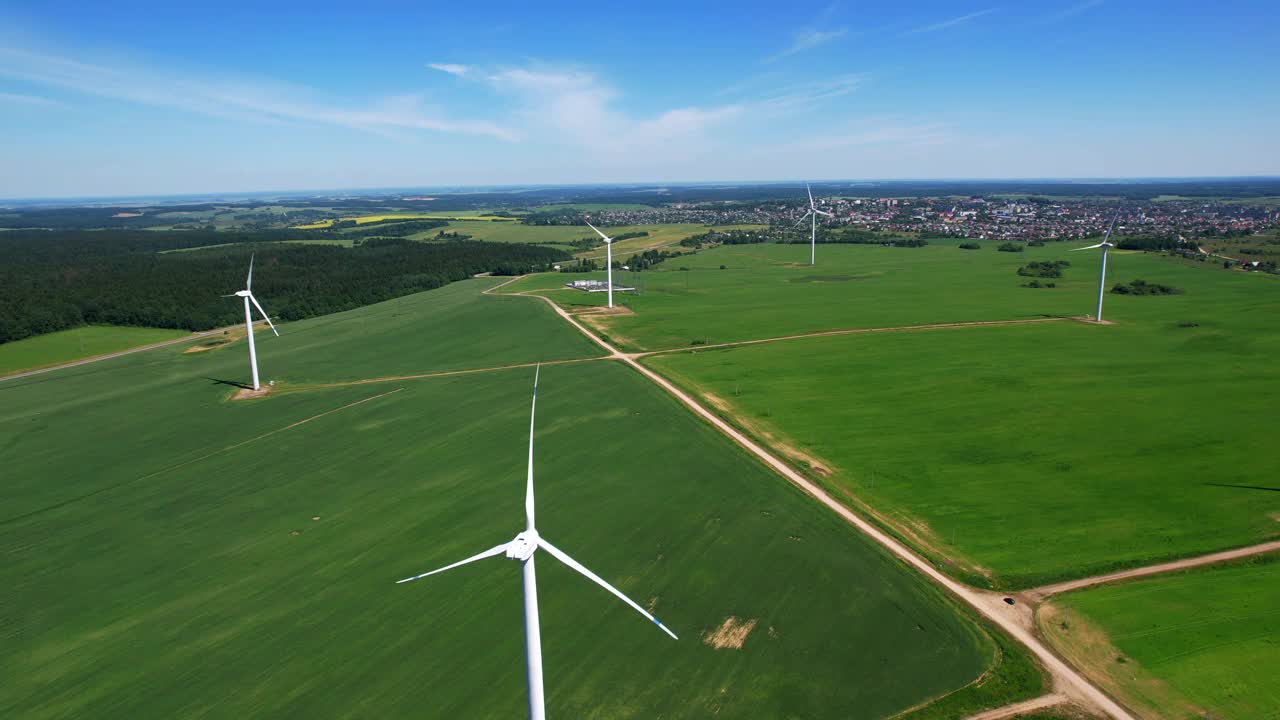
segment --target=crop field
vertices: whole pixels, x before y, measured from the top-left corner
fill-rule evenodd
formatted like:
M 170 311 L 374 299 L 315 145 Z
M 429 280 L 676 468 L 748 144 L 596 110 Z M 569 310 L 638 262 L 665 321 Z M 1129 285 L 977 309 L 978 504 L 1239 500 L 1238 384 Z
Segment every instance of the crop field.
M 1148 708 L 1157 708 L 1152 717 L 1219 717 L 1240 720 L 1267 720 L 1280 716 L 1280 688 L 1275 681 L 1280 672 L 1280 559 L 1273 555 L 1242 564 L 1215 567 L 1074 592 L 1053 600 L 1053 607 L 1042 610 L 1040 620 L 1045 633 L 1068 656 L 1093 667 L 1120 696 Z M 1103 653 L 1099 649 L 1113 646 L 1120 651 Z
M 723 343 L 821 331 L 992 320 L 1031 319 L 1093 312 L 1097 256 L 1067 251 L 1076 245 L 1057 244 L 1020 253 L 996 252 L 993 242 L 976 251 L 958 250 L 955 242 L 935 241 L 926 248 L 835 245 L 818 246 L 819 266 L 809 267 L 809 246 L 768 244 L 725 246 L 670 260 L 643 274 L 643 293 L 623 296 L 635 315 L 593 318 L 598 327 L 628 350 L 644 351 L 688 347 L 694 342 Z M 1112 278 L 1163 277 L 1170 264 L 1135 253 L 1114 253 Z M 1031 279 L 1015 274 L 1027 262 L 1066 259 L 1075 263 L 1052 288 L 1022 288 Z M 513 292 L 562 287 L 564 276 L 543 275 L 530 277 L 512 286 Z M 557 293 L 551 297 L 567 304 L 585 302 L 580 293 Z M 1119 298 L 1114 306 L 1141 305 L 1146 298 Z M 571 278 L 604 276 L 604 272 Z
M 22 718 L 109 717 L 518 716 L 525 704 L 519 582 L 514 564 L 499 558 L 403 587 L 392 582 L 505 541 L 521 528 L 530 368 L 328 387 L 360 378 L 592 357 L 597 352 L 539 301 L 477 294 L 497 280 L 470 281 L 341 314 L 281 326 L 282 338 L 259 334 L 263 374 L 282 383 L 267 399 L 230 403 L 231 386 L 246 374 L 243 341 L 193 353 L 181 345 L 0 385 L 0 430 L 6 462 L 0 530 L 3 587 L 0 714 Z M 682 637 L 675 643 L 598 588 L 543 555 L 538 570 L 549 711 L 563 717 L 883 717 L 970 684 L 991 663 L 995 642 L 924 581 L 740 451 L 639 376 L 612 361 L 543 366 L 537 450 L 539 530 L 568 552 L 653 610 Z
M 50 333 L 14 342 L 0 344 L 0 375 L 59 364 L 83 358 L 112 353 L 132 348 L 182 337 L 190 333 L 183 330 L 155 328 L 100 326 L 92 325 L 69 330 Z
M 1273 277 L 1189 266 L 1142 254 L 1116 254 L 1112 279 L 1141 277 L 1186 289 L 1183 295 L 1157 297 L 1107 296 L 1107 316 L 1117 324 L 1100 326 L 1064 320 L 1018 325 L 850 334 L 656 355 L 644 362 L 696 392 L 782 451 L 834 489 L 875 509 L 919 548 L 970 581 L 1014 588 L 1280 537 L 1280 496 L 1250 488 L 1269 486 L 1275 467 L 1267 453 L 1242 450 L 1268 446 L 1280 373 L 1272 359 L 1280 349 L 1280 288 Z M 872 284 L 832 283 L 857 299 L 836 300 L 821 282 L 789 283 L 770 267 L 755 300 L 729 276 L 733 269 L 646 272 L 643 294 L 619 296 L 637 313 L 598 321 L 612 338 L 642 350 L 707 338 L 709 343 L 818 330 L 996 319 L 1030 319 L 1092 305 L 1094 267 L 1073 265 L 1055 289 L 1023 289 L 1003 253 L 984 256 L 1001 271 L 974 267 L 962 274 L 913 249 L 827 248 L 835 266 L 886 267 L 890 251 L 902 258 L 898 271 L 866 271 L 874 277 L 913 276 L 913 283 L 884 281 L 877 294 Z M 675 261 L 702 268 L 733 256 L 722 249 Z M 694 324 L 680 328 L 680 297 L 689 315 L 706 318 L 705 336 Z M 560 303 L 600 299 L 582 292 L 551 292 Z M 696 291 L 698 287 L 726 287 L 734 294 Z M 669 283 L 689 275 L 690 291 Z M 987 277 L 988 287 L 974 287 L 971 275 Z M 798 278 L 814 271 L 789 268 Z
M 452 222 L 448 227 L 429 230 L 414 236 L 417 239 L 429 239 L 441 230 L 467 234 L 478 240 L 498 242 L 535 243 L 559 245 L 567 248 L 573 241 L 596 236 L 589 227 L 581 226 L 535 226 L 516 223 L 482 223 Z M 656 225 L 614 226 L 602 229 L 613 236 L 629 232 L 648 232 L 649 236 L 619 241 L 614 248 L 615 256 L 639 252 L 654 247 L 674 244 L 687 237 L 706 232 L 709 226 L 695 224 L 660 224 Z M 600 249 L 580 254 L 584 257 L 604 257 L 604 249 Z
M 406 220 L 423 219 L 460 220 L 464 222 L 515 222 L 516 218 L 469 213 L 465 211 L 444 214 L 440 213 L 394 213 L 348 217 L 341 218 L 341 220 L 352 220 L 358 225 L 400 219 Z M 296 229 L 324 229 L 332 226 L 337 220 L 330 219 L 296 226 Z

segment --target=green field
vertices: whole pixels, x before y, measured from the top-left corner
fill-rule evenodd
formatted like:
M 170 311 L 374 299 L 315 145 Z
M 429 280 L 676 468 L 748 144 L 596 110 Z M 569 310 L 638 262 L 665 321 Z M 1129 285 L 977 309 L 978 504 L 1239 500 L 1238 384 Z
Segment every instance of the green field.
M 1270 720 L 1280 716 L 1280 650 L 1280 559 L 1273 555 L 1244 563 L 1140 580 L 1070 593 L 1053 601 L 1061 610 L 1045 630 L 1053 641 L 1073 656 L 1082 648 L 1095 667 L 1109 676 L 1123 697 L 1160 709 L 1160 717 L 1218 717 L 1236 720 Z M 1094 651 L 1093 634 L 1100 631 L 1120 652 L 1103 655 Z
M 192 354 L 177 346 L 0 385 L 0 441 L 6 469 L 0 513 L 2 674 L 0 713 L 14 717 L 513 717 L 525 704 L 518 572 L 500 558 L 404 587 L 392 582 L 505 541 L 520 529 L 530 368 L 309 390 L 308 385 L 384 376 L 590 356 L 598 353 L 539 301 L 477 294 L 498 281 L 483 278 L 345 313 L 280 326 L 281 338 L 259 334 L 263 374 L 282 383 L 267 400 L 228 402 L 231 386 L 246 375 L 243 341 Z M 673 642 L 602 591 L 546 557 L 538 561 L 549 710 L 559 717 L 882 717 L 965 686 L 986 669 L 997 645 L 929 584 L 761 466 L 635 373 L 611 361 L 544 366 L 538 429 L 539 527 L 549 539 L 654 610 L 683 639 Z M 741 648 L 715 648 L 703 641 L 730 619 L 754 625 Z M 1034 681 L 995 701 L 1040 692 Z
M 874 508 L 907 539 L 969 581 L 1013 588 L 1271 539 L 1280 535 L 1280 495 L 1248 489 L 1269 486 L 1276 466 L 1268 453 L 1249 450 L 1268 447 L 1280 385 L 1280 286 L 1273 277 L 1182 265 L 1156 256 L 1122 253 L 1115 256 L 1113 279 L 1140 277 L 1184 288 L 1184 295 L 1157 297 L 1107 296 L 1109 327 L 1064 320 L 1026 325 L 844 335 L 652 356 L 646 362 L 735 416 L 735 420 L 785 453 L 844 496 Z M 714 342 L 832 328 L 1035 317 L 1091 306 L 1094 267 L 1071 267 L 1056 289 L 1024 289 L 1004 253 L 846 247 L 825 249 L 829 264 L 819 272 L 869 275 L 864 283 L 789 282 L 816 272 L 805 268 L 742 268 L 741 275 L 761 278 L 754 300 L 732 269 L 645 273 L 646 293 L 623 298 L 637 313 L 601 322 L 610 337 L 638 348 L 689 345 L 689 336 Z M 725 249 L 701 254 L 687 265 L 703 268 L 734 256 Z M 567 290 L 551 294 L 565 303 L 589 296 Z M 669 282 L 687 274 L 690 290 Z
M 83 358 L 112 353 L 132 348 L 182 337 L 189 334 L 188 331 L 158 328 L 122 327 L 89 325 L 70 330 L 56 332 L 9 343 L 0 344 L 0 375 L 59 364 Z
M 598 320 L 606 333 L 628 350 L 655 350 L 688 347 L 695 341 L 721 343 L 821 331 L 974 321 L 1024 319 L 1093 313 L 1095 303 L 1097 255 L 1068 252 L 1077 245 L 1055 244 L 1018 253 L 996 252 L 992 243 L 977 251 L 957 250 L 955 242 L 937 241 L 925 248 L 889 248 L 877 246 L 820 245 L 818 267 L 808 266 L 808 246 L 770 244 L 727 246 L 664 262 L 654 271 L 643 273 L 643 294 L 621 296 L 635 314 Z M 1139 253 L 1115 252 L 1112 257 L 1111 282 L 1141 278 L 1159 282 L 1173 271 L 1171 263 Z M 1031 279 L 1016 275 L 1017 268 L 1031 261 L 1065 259 L 1074 263 L 1053 289 L 1021 287 Z M 565 276 L 550 274 L 531 277 L 513 285 L 511 291 L 561 287 Z M 1111 297 L 1107 306 L 1116 312 L 1147 308 L 1151 298 Z M 567 304 L 582 302 L 581 293 L 558 293 L 552 297 Z M 1246 282 L 1236 294 L 1248 297 L 1251 285 Z
M 411 236 L 416 239 L 429 240 L 441 231 L 464 233 L 477 240 L 501 242 L 552 244 L 568 247 L 567 243 L 595 236 L 589 227 L 581 226 L 538 226 L 510 223 L 451 222 L 447 227 L 433 229 Z M 660 224 L 658 225 L 612 226 L 603 230 L 613 236 L 629 232 L 649 232 L 649 237 L 620 241 L 615 248 L 615 255 L 622 253 L 631 253 L 657 245 L 673 244 L 684 238 L 707 231 L 707 226 L 695 224 Z M 586 255 L 603 255 L 603 249 Z

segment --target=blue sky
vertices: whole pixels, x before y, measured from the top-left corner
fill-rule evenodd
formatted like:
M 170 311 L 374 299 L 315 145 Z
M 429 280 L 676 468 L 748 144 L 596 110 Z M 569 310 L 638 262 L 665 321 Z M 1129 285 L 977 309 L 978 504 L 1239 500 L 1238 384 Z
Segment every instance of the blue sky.
M 0 0 L 0 198 L 408 186 L 776 179 L 1280 175 L 1280 4 L 1272 2 L 1161 2 L 1102 0 L 759 3 L 560 3 L 354 2 L 188 3 L 135 1 L 16 3 Z

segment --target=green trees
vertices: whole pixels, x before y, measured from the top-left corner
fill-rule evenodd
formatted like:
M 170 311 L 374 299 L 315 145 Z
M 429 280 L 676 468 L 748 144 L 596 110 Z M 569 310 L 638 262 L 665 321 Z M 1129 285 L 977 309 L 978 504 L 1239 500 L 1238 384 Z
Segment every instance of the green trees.
M 1005 242 L 998 246 L 997 250 L 1001 252 L 1015 252 L 1019 253 L 1024 252 L 1024 244 L 1013 242 Z
M 241 305 L 220 296 L 242 288 L 250 252 L 256 252 L 254 291 L 274 314 L 288 321 L 345 310 L 432 288 L 484 272 L 518 275 L 569 257 L 558 249 L 511 243 L 456 242 L 433 244 L 411 242 L 400 238 L 370 238 L 357 248 L 276 242 L 291 235 L 277 232 L 241 233 L 110 231 L 14 231 L 0 233 L 0 343 L 89 323 L 205 330 L 242 320 Z M 231 242 L 225 246 L 188 252 L 161 253 L 157 250 Z

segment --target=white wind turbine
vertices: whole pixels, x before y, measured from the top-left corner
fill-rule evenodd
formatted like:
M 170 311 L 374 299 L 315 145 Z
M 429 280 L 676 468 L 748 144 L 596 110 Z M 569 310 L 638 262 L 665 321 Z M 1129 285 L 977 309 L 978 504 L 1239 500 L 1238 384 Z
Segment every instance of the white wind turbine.
M 589 222 L 584 219 L 584 222 L 602 237 L 607 247 L 607 273 L 608 295 L 608 308 L 614 308 L 613 299 L 612 270 L 611 249 L 613 239 L 607 236 Z
M 1101 269 L 1099 283 L 1097 309 L 1095 321 L 1102 322 L 1102 309 L 1105 292 L 1105 284 L 1108 250 L 1116 245 L 1108 241 L 1118 217 L 1118 212 L 1112 219 L 1106 231 L 1102 242 L 1094 245 L 1072 250 L 1077 251 L 1102 248 Z
M 260 390 L 259 376 L 256 355 L 253 324 L 250 303 L 256 308 L 276 336 L 280 335 L 269 317 L 253 295 L 251 291 L 252 277 L 254 256 L 252 254 L 245 289 L 224 297 L 243 297 L 247 336 L 252 374 L 252 385 L 254 390 Z
M 812 217 L 811 230 L 811 265 L 816 265 L 816 219 L 817 215 L 821 215 L 831 217 L 830 213 L 818 209 L 815 202 L 808 184 L 806 182 L 806 190 L 808 194 L 809 208 L 803 216 L 792 227 L 797 227 L 807 218 Z
M 541 537 L 535 527 L 534 513 L 533 464 L 533 437 L 539 367 L 536 371 L 531 411 L 527 482 L 525 504 L 527 523 L 526 529 L 509 542 L 497 546 L 464 560 L 429 572 L 400 580 L 397 584 L 411 582 L 479 560 L 505 553 L 506 557 L 522 564 L 529 716 L 531 720 L 544 720 L 545 715 L 540 635 L 534 555 L 540 548 L 613 594 L 660 628 L 674 639 L 678 639 L 676 635 L 646 610 L 595 574 Z

